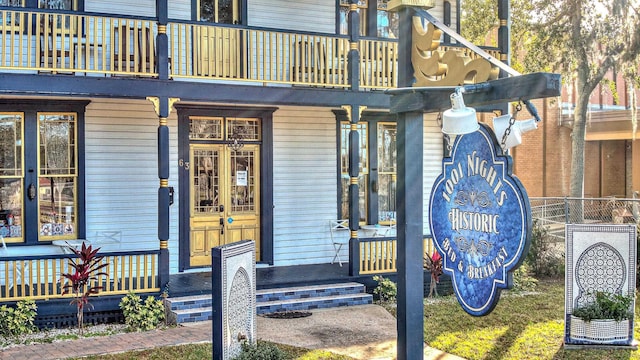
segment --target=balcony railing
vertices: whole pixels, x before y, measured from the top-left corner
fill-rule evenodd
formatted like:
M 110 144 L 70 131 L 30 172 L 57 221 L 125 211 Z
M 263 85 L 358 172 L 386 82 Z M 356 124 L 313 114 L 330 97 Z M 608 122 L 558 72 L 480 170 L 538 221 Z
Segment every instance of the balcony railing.
M 72 273 L 69 257 L 74 255 L 45 255 L 43 256 L 22 256 L 0 257 L 0 302 L 15 301 L 27 298 L 38 300 L 71 297 L 71 294 L 62 295 L 63 287 L 66 279 L 62 279 L 62 273 Z M 102 270 L 108 275 L 101 276 L 95 285 L 102 285 L 101 295 L 121 295 L 133 290 L 138 293 L 160 292 L 159 285 L 157 280 L 158 264 L 158 251 L 138 251 L 140 252 L 116 253 L 103 253 L 103 262 L 109 265 Z
M 254 83 L 261 85 L 300 85 L 335 88 L 350 88 L 348 65 L 349 40 L 346 36 L 297 33 L 183 22 L 173 22 L 167 25 L 169 76 L 174 79 L 198 79 Z M 64 12 L 0 10 L 0 70 L 13 70 L 71 74 L 83 76 L 118 76 L 159 77 L 156 43 L 159 28 L 154 18 L 121 18 Z M 359 44 L 360 89 L 382 89 L 397 86 L 398 48 L 396 41 L 381 39 L 360 39 Z M 473 58 L 474 54 L 467 51 L 466 57 Z M 493 56 L 500 56 L 494 50 Z
M 350 254 L 350 263 L 352 267 L 350 271 L 352 276 L 391 273 L 397 272 L 397 238 L 388 237 L 382 238 L 366 238 L 350 239 L 354 242 L 350 248 L 356 250 Z M 423 253 L 432 255 L 435 249 L 431 235 L 426 235 L 423 240 Z

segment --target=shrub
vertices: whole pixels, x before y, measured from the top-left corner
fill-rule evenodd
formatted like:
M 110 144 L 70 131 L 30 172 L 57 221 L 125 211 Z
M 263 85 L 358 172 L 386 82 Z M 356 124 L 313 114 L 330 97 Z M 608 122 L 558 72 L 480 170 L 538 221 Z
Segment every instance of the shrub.
M 34 321 L 37 311 L 37 306 L 34 300 L 28 299 L 17 302 L 15 308 L 4 305 L 0 306 L 0 335 L 4 336 L 4 337 L 17 336 L 31 333 L 37 330 Z
M 525 260 L 529 267 L 530 272 L 536 277 L 550 277 L 555 278 L 563 276 L 565 263 L 564 258 L 564 253 L 558 248 L 553 245 L 553 238 L 549 233 L 548 227 L 541 225 L 538 220 L 533 220 L 530 248 Z
M 608 292 L 595 292 L 595 300 L 573 310 L 572 314 L 586 322 L 598 319 L 614 319 L 617 321 L 633 318 L 634 314 L 631 308 L 631 304 L 633 303 L 633 296 L 607 293 Z
M 75 298 L 70 303 L 77 305 L 77 315 L 78 327 L 81 335 L 83 332 L 83 315 L 85 306 L 90 305 L 89 300 L 89 296 L 93 294 L 98 294 L 102 287 L 98 284 L 100 280 L 100 276 L 108 276 L 108 274 L 101 271 L 109 263 L 102 263 L 103 257 L 97 255 L 100 248 L 92 249 L 91 245 L 87 246 L 83 241 L 80 251 L 74 247 L 70 246 L 68 247 L 77 257 L 69 257 L 69 264 L 74 271 L 70 273 L 63 273 L 62 276 L 68 280 L 64 285 L 62 295 L 72 292 Z
M 395 302 L 397 294 L 397 286 L 394 282 L 387 278 L 377 275 L 376 274 L 373 278 L 378 284 L 373 291 L 374 294 L 378 296 L 379 300 L 382 302 Z
M 242 348 L 242 352 L 237 356 L 232 359 L 235 360 L 284 360 L 288 359 L 287 355 L 275 345 L 267 342 L 259 341 L 255 344 L 251 344 L 246 342 L 241 343 Z
M 513 274 L 513 291 L 535 291 L 537 284 L 537 279 L 530 275 L 529 265 L 525 261 L 516 270 Z
M 148 331 L 156 328 L 165 320 L 164 306 L 162 300 L 156 299 L 152 296 L 148 296 L 143 304 L 141 297 L 130 291 L 121 301 L 119 305 L 125 319 L 125 323 L 131 331 Z

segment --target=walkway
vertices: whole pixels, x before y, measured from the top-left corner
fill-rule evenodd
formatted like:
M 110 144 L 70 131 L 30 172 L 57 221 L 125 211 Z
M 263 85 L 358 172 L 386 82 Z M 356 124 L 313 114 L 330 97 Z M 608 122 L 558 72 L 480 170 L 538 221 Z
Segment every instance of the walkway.
M 257 320 L 257 334 L 259 339 L 284 344 L 313 349 L 324 349 L 332 352 L 351 356 L 357 359 L 394 359 L 396 354 L 396 322 L 394 317 L 381 307 L 376 305 L 358 306 L 316 310 L 309 317 L 294 319 L 272 319 L 259 316 Z M 23 345 L 3 350 L 0 354 L 0 359 L 17 360 L 44 360 L 63 359 L 147 349 L 156 347 L 208 342 L 212 341 L 212 322 L 203 322 L 184 326 L 147 332 L 121 334 L 45 344 Z M 454 360 L 459 358 L 428 347 L 425 350 L 425 359 Z

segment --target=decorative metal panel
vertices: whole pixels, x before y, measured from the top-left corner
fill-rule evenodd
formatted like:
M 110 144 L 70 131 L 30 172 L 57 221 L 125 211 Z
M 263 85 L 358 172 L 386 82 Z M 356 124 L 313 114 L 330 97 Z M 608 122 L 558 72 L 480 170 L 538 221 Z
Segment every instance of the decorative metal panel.
M 633 341 L 633 318 L 623 322 L 605 321 L 610 324 L 594 320 L 586 322 L 579 318 L 572 315 L 574 308 L 593 302 L 596 292 L 606 292 L 611 294 L 624 295 L 634 294 L 636 281 L 636 225 L 599 225 L 567 224 L 566 229 L 566 238 L 565 325 L 565 345 L 605 344 L 610 345 L 631 345 Z M 635 309 L 635 299 L 630 309 Z M 603 330 L 596 330 L 597 326 Z
M 240 354 L 242 342 L 255 343 L 256 339 L 255 299 L 256 295 L 255 246 L 254 241 L 245 240 L 235 243 L 213 248 L 212 253 L 213 333 L 213 359 L 231 359 Z

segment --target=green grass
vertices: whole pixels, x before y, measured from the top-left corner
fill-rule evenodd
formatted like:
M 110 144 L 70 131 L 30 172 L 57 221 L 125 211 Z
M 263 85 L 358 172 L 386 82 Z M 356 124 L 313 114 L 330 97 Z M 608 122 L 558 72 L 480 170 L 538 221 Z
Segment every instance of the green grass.
M 202 344 L 192 344 L 179 346 L 161 347 L 148 350 L 105 355 L 85 357 L 81 359 L 100 360 L 164 360 L 168 359 L 193 360 L 210 359 L 212 355 L 212 343 L 204 343 Z M 313 350 L 277 344 L 276 345 L 287 354 L 289 360 L 352 360 L 351 357 L 335 354 L 321 350 Z
M 430 346 L 467 359 L 507 360 L 536 359 L 640 359 L 639 352 L 621 349 L 611 350 L 563 350 L 564 326 L 564 282 L 560 281 L 541 281 L 535 294 L 522 295 L 505 291 L 493 312 L 485 317 L 474 317 L 467 314 L 452 296 L 435 301 L 427 301 L 425 306 L 424 339 Z M 634 337 L 638 338 L 639 334 L 636 326 Z M 638 303 L 636 303 L 636 318 L 639 313 Z

